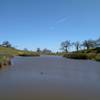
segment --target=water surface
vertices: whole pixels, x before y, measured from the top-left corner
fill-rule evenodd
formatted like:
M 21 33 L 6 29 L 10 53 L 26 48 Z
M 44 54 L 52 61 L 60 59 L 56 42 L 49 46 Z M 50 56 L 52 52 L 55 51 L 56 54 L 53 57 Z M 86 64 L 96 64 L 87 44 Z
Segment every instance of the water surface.
M 68 59 L 58 56 L 42 56 L 40 57 L 16 57 L 12 60 L 13 64 L 12 66 L 9 66 L 0 70 L 0 100 L 100 100 L 100 62 L 98 62 L 87 60 L 72 60 Z

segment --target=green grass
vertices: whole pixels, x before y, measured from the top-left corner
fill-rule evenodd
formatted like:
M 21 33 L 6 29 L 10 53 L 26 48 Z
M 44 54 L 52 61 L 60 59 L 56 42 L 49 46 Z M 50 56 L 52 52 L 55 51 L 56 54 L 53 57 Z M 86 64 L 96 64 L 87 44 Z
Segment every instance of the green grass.
M 4 57 L 2 56 L 0 56 L 0 64 L 4 59 Z
M 94 60 L 96 59 L 94 58 L 98 55 L 95 53 L 86 53 L 87 55 L 87 59 Z
M 30 56 L 41 56 L 39 54 L 35 52 L 23 51 L 19 51 L 18 54 L 18 56 L 27 56 L 25 57 Z
M 81 50 L 77 52 L 81 53 L 97 53 L 95 54 L 100 53 L 100 47 L 98 47 L 96 48 L 85 50 Z
M 2 67 L 7 65 L 11 65 L 11 57 L 10 57 L 6 55 L 7 56 L 2 55 L 2 57 L 0 54 L 0 68 L 2 68 Z
M 10 56 L 39 56 L 39 54 L 35 52 L 22 50 L 18 50 L 13 48 L 1 47 L 0 48 L 0 55 L 4 55 L 5 57 L 5 55 Z
M 100 47 L 96 48 L 87 50 L 82 50 L 78 52 L 65 53 L 63 56 L 67 58 L 76 59 L 88 59 L 93 60 L 100 61 Z
M 95 58 L 96 61 L 100 61 L 100 54 L 98 54 Z
M 13 48 L 4 47 L 0 47 L 0 68 L 6 65 L 10 65 L 11 63 L 11 58 L 15 56 L 30 56 L 34 57 L 35 56 L 39 56 L 39 54 L 35 52 L 22 50 L 18 50 Z
M 66 53 L 65 55 L 64 53 L 64 57 L 74 59 L 87 59 L 87 55 L 84 53 Z
M 6 55 L 11 56 L 9 55 L 14 56 L 18 54 L 18 50 L 17 50 L 13 48 L 1 47 L 0 48 L 0 55 Z

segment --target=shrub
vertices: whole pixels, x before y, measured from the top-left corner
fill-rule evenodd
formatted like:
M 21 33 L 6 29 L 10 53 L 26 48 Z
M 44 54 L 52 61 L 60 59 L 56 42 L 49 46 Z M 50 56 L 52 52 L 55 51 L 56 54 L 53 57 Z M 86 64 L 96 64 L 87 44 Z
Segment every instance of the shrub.
M 98 47 L 93 50 L 96 50 L 96 53 L 100 53 L 100 47 Z
M 9 57 L 0 55 L 0 68 L 2 68 L 4 66 L 11 65 L 11 58 Z
M 87 53 L 87 59 L 95 59 L 95 58 L 97 54 L 95 53 Z
M 19 52 L 19 54 L 17 55 L 22 56 L 27 56 L 25 57 L 32 56 L 41 56 L 37 53 L 33 52 Z
M 100 54 L 98 54 L 95 58 L 96 61 L 100 61 Z
M 64 57 L 75 59 L 87 59 L 87 55 L 84 53 L 66 53 L 68 54 L 64 54 Z
M 1 61 L 0 63 L 0 68 L 4 67 L 3 66 L 3 63 Z

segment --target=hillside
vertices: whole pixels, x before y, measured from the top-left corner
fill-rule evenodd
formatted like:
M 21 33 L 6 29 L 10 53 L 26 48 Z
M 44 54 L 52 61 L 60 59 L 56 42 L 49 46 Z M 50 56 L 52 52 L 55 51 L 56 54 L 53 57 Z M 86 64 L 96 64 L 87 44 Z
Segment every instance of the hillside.
M 13 48 L 4 47 L 0 47 L 0 55 L 5 55 L 18 56 L 23 56 L 21 55 L 26 56 L 24 55 L 29 56 L 39 56 L 39 54 L 35 52 L 31 51 L 24 50 L 20 50 Z
M 2 54 L 7 55 L 5 54 L 12 55 L 13 56 L 18 54 L 19 50 L 17 50 L 13 48 L 4 47 L 0 47 L 0 55 L 4 55 Z
M 39 54 L 35 52 L 22 50 L 18 50 L 14 48 L 8 47 L 2 47 L 1 45 L 0 50 L 0 68 L 4 66 L 12 64 L 11 63 L 11 58 L 15 56 L 30 56 L 34 57 L 35 56 L 39 56 Z

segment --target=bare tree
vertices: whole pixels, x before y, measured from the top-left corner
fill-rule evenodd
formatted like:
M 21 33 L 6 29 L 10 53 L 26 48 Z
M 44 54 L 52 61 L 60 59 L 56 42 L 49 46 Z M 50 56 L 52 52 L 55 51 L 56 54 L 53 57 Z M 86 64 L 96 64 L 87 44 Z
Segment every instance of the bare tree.
M 74 42 L 73 44 L 75 47 L 78 53 L 80 46 L 80 42 L 78 41 Z
M 96 44 L 96 41 L 92 40 L 85 40 L 82 45 L 86 48 L 88 49 L 93 48 L 95 48 Z
M 65 50 L 63 51 L 68 52 L 68 50 L 71 45 L 70 41 L 67 40 L 61 43 L 61 50 Z

